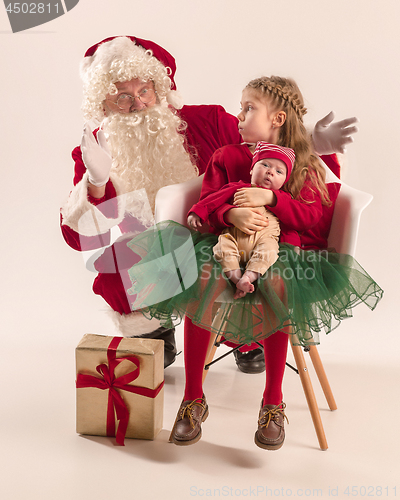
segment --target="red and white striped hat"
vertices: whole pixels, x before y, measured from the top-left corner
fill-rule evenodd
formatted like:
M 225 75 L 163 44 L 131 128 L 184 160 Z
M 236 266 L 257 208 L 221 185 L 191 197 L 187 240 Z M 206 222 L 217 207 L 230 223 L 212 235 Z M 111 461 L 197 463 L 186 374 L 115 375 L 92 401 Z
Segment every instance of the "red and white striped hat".
M 254 152 L 252 161 L 251 168 L 259 161 L 263 159 L 269 158 L 273 158 L 281 160 L 284 162 L 287 168 L 287 172 L 286 176 L 285 183 L 289 180 L 293 167 L 295 160 L 295 153 L 293 149 L 276 145 L 261 141 L 259 141 Z

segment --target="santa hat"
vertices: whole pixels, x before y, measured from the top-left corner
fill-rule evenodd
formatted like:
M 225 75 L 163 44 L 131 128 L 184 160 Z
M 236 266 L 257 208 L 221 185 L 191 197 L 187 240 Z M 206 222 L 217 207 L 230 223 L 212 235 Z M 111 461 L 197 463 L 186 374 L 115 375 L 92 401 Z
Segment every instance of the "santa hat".
M 257 143 L 256 148 L 254 152 L 252 161 L 251 168 L 259 161 L 263 159 L 269 158 L 273 158 L 281 160 L 284 162 L 287 168 L 285 183 L 289 180 L 293 167 L 295 160 L 295 154 L 293 149 L 272 144 L 265 142 L 261 141 Z
M 85 96 L 84 109 L 88 116 L 98 114 L 101 104 L 107 93 L 116 93 L 115 82 L 122 82 L 138 78 L 144 81 L 153 81 L 160 100 L 178 109 L 182 108 L 182 101 L 177 91 L 174 78 L 176 70 L 176 65 L 173 56 L 160 46 L 150 41 L 130 36 L 119 36 L 107 38 L 89 48 L 80 64 L 80 74 L 84 83 L 84 92 Z

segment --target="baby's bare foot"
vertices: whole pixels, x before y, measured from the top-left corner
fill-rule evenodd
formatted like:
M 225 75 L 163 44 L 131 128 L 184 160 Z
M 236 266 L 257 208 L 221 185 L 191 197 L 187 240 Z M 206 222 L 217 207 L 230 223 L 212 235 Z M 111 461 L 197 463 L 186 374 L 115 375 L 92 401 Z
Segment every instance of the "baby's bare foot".
M 236 290 L 233 297 L 235 299 L 241 298 L 245 296 L 246 294 L 246 292 L 237 288 L 236 289 Z
M 239 298 L 244 296 L 248 293 L 250 293 L 254 292 L 254 286 L 251 282 L 248 276 L 244 275 L 243 275 L 241 279 L 236 283 L 237 290 L 234 296 L 234 298 Z

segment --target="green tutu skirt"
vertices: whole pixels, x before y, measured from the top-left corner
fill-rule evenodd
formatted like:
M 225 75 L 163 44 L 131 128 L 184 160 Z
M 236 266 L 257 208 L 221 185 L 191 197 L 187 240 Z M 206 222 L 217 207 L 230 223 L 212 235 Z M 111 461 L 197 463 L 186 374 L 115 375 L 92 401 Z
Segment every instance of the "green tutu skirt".
M 197 325 L 214 333 L 223 335 L 226 340 L 241 344 L 249 344 L 266 338 L 279 329 L 294 335 L 293 342 L 298 345 L 319 344 L 318 332 L 330 333 L 344 319 L 352 316 L 352 309 L 362 302 L 373 311 L 384 292 L 354 258 L 348 255 L 325 251 L 304 251 L 287 244 L 279 244 L 279 259 L 254 283 L 256 291 L 238 299 L 232 299 L 235 287 L 225 276 L 220 265 L 213 257 L 213 248 L 219 238 L 215 235 L 198 233 L 171 221 L 164 221 L 136 236 L 128 244 L 129 248 L 141 257 L 141 261 L 128 270 L 132 285 L 128 293 L 136 296 L 132 302 L 132 310 L 140 310 L 147 318 L 158 318 L 163 326 L 170 327 L 179 324 L 183 317 L 187 316 Z M 214 321 L 217 311 L 219 322 Z

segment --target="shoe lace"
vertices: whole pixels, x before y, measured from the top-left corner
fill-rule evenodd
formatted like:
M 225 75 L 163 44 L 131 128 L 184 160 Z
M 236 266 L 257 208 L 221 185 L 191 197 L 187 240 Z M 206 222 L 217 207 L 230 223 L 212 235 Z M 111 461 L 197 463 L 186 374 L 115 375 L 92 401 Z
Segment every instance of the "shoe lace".
M 193 419 L 194 415 L 193 416 L 194 406 L 200 406 L 205 412 L 206 408 L 202 398 L 197 398 L 189 403 L 189 404 L 181 408 L 179 418 L 183 419 L 186 415 L 189 419 L 191 427 L 194 428 L 195 424 Z
M 286 409 L 286 404 L 284 403 L 280 403 L 282 404 L 278 405 L 271 409 L 269 409 L 262 414 L 258 421 L 258 425 L 261 427 L 268 427 L 268 426 L 272 419 L 277 424 L 277 420 L 280 414 L 282 414 L 284 419 L 286 419 L 287 423 L 289 423 L 289 421 L 287 417 L 284 412 L 285 407 Z

